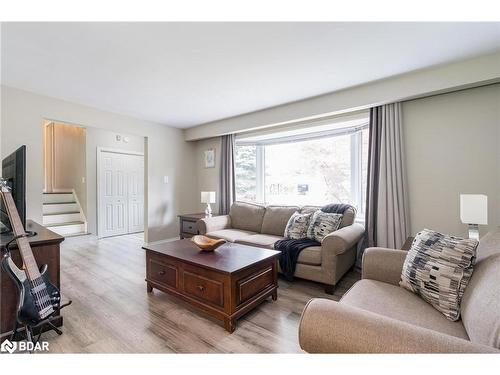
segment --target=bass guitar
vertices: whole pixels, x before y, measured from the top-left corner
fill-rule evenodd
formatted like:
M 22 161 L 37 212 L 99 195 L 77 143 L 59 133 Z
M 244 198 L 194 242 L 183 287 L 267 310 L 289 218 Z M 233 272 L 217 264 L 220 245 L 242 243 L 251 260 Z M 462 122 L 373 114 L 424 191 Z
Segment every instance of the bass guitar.
M 13 239 L 6 247 L 6 252 L 1 261 L 2 268 L 11 278 L 17 286 L 19 298 L 17 309 L 17 323 L 23 325 L 32 327 L 37 325 L 51 317 L 55 312 L 61 308 L 60 304 L 61 298 L 60 292 L 50 281 L 47 274 L 47 265 L 43 265 L 39 270 L 25 231 L 10 191 L 5 180 L 0 178 L 0 193 L 4 206 L 9 218 L 14 235 Z M 16 241 L 23 263 L 22 269 L 18 268 L 11 258 L 9 247 Z

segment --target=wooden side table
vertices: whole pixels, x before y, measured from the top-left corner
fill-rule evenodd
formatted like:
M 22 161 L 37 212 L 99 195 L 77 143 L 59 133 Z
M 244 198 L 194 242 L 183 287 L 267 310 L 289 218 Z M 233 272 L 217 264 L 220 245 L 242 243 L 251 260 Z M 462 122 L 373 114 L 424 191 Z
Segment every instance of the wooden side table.
M 178 215 L 179 219 L 179 235 L 180 239 L 189 238 L 193 237 L 195 235 L 199 234 L 197 230 L 196 223 L 198 220 L 206 217 L 205 213 L 195 213 L 193 214 L 188 214 Z

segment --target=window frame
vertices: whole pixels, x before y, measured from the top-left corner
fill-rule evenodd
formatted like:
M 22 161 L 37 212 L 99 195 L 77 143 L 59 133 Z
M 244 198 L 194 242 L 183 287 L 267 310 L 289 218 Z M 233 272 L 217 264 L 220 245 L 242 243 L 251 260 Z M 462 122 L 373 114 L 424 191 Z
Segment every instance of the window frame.
M 265 147 L 269 145 L 309 141 L 321 138 L 333 138 L 345 135 L 350 135 L 351 192 L 351 201 L 358 206 L 356 221 L 360 222 L 364 221 L 365 201 L 365 194 L 363 192 L 363 166 L 362 161 L 363 131 L 369 127 L 368 118 L 365 123 L 358 125 L 352 127 L 319 132 L 313 132 L 296 136 L 276 137 L 268 140 L 252 141 L 246 141 L 237 137 L 235 146 L 255 146 L 256 150 L 256 201 L 251 203 L 267 204 L 265 197 Z

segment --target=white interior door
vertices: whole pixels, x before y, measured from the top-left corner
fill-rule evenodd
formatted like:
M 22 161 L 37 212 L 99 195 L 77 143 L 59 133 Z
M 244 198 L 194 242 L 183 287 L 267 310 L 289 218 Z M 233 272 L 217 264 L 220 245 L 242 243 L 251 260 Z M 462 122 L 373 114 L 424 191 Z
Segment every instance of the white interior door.
M 144 160 L 143 156 L 137 155 L 127 155 L 128 159 L 128 217 L 128 233 L 142 232 L 144 229 Z
M 104 237 L 128 233 L 127 212 L 128 207 L 125 162 L 124 154 L 113 153 L 100 151 L 100 158 L 99 190 L 99 215 L 98 219 L 99 225 L 99 236 Z
M 143 231 L 144 221 L 144 171 L 143 167 L 144 159 L 142 155 L 133 155 L 124 153 L 101 150 L 98 153 L 99 172 L 98 177 L 98 237 L 105 237 L 125 234 L 135 232 Z

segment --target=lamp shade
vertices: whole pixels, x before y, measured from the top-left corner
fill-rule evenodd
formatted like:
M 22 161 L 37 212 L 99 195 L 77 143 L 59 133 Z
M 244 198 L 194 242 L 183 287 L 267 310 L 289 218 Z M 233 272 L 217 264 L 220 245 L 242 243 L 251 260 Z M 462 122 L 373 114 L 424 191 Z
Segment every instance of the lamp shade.
M 201 203 L 215 203 L 216 201 L 216 193 L 212 191 L 206 192 L 201 191 Z
M 487 210 L 487 196 L 482 194 L 460 194 L 460 218 L 463 224 L 472 224 L 487 225 L 487 219 L 488 215 Z

